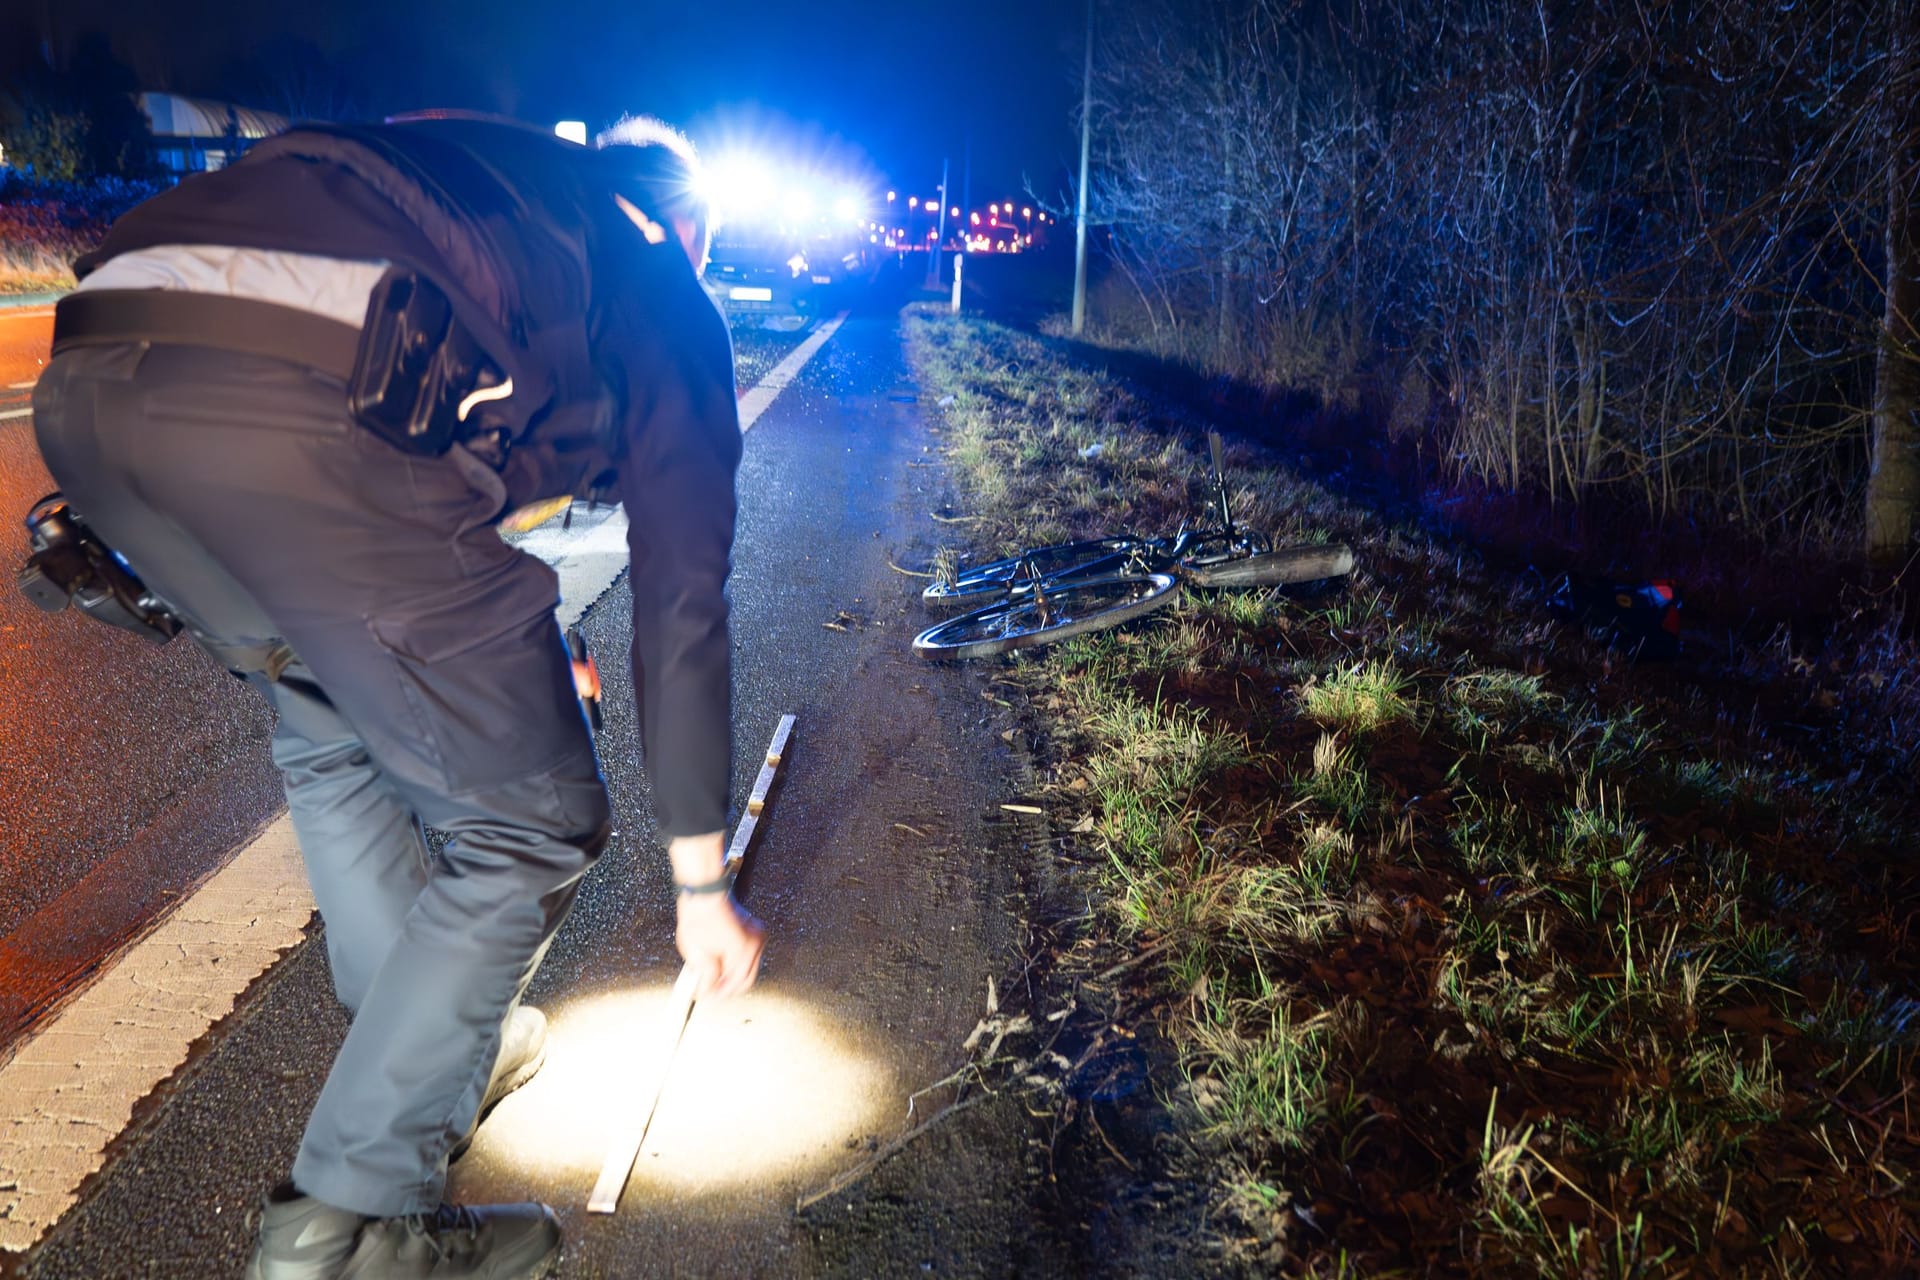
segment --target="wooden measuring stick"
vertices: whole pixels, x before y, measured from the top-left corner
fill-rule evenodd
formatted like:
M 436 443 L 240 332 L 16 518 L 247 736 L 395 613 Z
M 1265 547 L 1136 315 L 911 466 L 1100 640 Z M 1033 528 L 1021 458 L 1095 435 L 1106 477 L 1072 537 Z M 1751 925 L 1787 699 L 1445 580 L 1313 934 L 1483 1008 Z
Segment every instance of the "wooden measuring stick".
M 636 1095 L 641 1104 L 617 1131 L 588 1200 L 589 1212 L 611 1214 L 615 1211 L 659 1104 L 670 1067 L 694 1008 L 697 977 L 690 966 L 682 965 L 654 1038 L 652 1060 L 645 1063 L 639 1079 L 643 1087 Z M 796 718 L 789 713 L 781 717 L 748 800 L 747 813 L 741 818 L 725 856 L 725 871 L 732 872 L 742 864 L 785 753 Z

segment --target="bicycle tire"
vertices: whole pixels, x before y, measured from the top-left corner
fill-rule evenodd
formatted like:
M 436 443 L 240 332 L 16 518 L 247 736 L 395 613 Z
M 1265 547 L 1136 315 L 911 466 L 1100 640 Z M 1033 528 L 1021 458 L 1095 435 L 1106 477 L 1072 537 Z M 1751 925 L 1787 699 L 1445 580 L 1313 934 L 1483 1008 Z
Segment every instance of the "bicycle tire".
M 1124 556 L 1145 542 L 1128 535 L 1035 547 L 1018 556 L 992 561 L 962 570 L 949 582 L 935 581 L 922 590 L 923 605 L 939 608 L 979 608 L 1004 597 L 1015 583 L 1022 565 L 1031 563 L 1042 577 L 1077 576 L 1108 576 L 1117 572 Z
M 913 641 L 914 652 L 927 659 L 958 659 L 996 656 L 1019 648 L 1039 646 L 1094 631 L 1108 629 L 1157 610 L 1173 601 L 1178 580 L 1168 574 L 1116 575 L 1057 585 L 1038 596 L 1004 601 L 942 622 L 920 633 Z
M 1348 575 L 1354 566 L 1353 552 L 1344 543 L 1294 546 L 1205 564 L 1184 566 L 1188 581 L 1203 588 L 1224 588 L 1283 585 L 1323 580 Z

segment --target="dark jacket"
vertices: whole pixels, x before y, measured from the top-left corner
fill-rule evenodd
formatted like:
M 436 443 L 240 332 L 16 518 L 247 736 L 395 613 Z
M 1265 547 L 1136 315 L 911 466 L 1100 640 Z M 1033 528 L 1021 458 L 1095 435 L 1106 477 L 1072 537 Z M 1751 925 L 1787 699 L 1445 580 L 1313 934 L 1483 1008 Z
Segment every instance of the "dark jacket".
M 430 121 L 329 133 L 301 130 L 261 145 L 240 164 L 184 182 L 127 213 L 76 269 L 82 274 L 119 253 L 166 244 L 212 244 L 391 262 L 433 277 L 515 376 L 515 396 L 488 407 L 514 438 L 500 465 L 510 508 L 544 497 L 605 492 L 619 497 L 629 519 L 635 686 L 658 819 L 667 836 L 710 833 L 724 828 L 730 768 L 730 665 L 725 596 L 735 513 L 734 476 L 741 453 L 729 331 L 676 242 L 651 246 L 618 208 L 594 154 L 516 126 L 475 121 Z M 399 147 L 405 164 L 390 170 L 357 159 L 352 146 Z M 469 168 L 477 158 L 493 184 L 475 183 Z M 576 334 L 589 373 L 570 363 Z M 482 188 L 509 194 L 469 200 L 467 192 Z M 412 184 L 394 176 L 416 169 Z

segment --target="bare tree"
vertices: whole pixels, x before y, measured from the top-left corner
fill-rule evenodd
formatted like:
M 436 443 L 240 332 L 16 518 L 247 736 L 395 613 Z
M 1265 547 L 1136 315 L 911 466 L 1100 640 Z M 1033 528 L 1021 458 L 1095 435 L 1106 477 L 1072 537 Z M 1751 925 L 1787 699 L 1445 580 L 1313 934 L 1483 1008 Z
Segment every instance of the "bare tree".
M 361 113 L 361 93 L 348 75 L 313 42 L 297 36 L 281 36 L 262 45 L 248 55 L 248 64 L 238 81 L 251 86 L 251 95 L 259 104 L 295 120 L 340 121 L 356 119 Z
M 1871 473 L 1865 503 L 1865 553 L 1878 565 L 1898 570 L 1909 552 L 1916 510 L 1920 510 L 1920 102 L 1920 37 L 1914 33 L 1920 18 L 1913 0 L 1888 0 L 1888 21 L 1892 39 L 1889 70 L 1885 78 L 1886 149 L 1885 302 L 1880 348 L 1877 357 Z
M 1111 21 L 1103 51 L 1097 190 L 1145 342 L 1198 363 L 1311 388 L 1330 400 L 1387 411 L 1394 423 L 1433 431 L 1445 466 L 1502 487 L 1582 503 L 1602 493 L 1637 494 L 1651 513 L 1725 518 L 1776 531 L 1785 523 L 1831 540 L 1857 537 L 1870 453 L 1885 441 L 1872 490 L 1910 515 L 1917 476 L 1894 485 L 1916 399 L 1913 315 L 1913 0 L 1844 0 L 1797 6 L 1738 0 L 1707 6 L 1651 6 L 1629 0 L 1308 0 L 1134 0 Z

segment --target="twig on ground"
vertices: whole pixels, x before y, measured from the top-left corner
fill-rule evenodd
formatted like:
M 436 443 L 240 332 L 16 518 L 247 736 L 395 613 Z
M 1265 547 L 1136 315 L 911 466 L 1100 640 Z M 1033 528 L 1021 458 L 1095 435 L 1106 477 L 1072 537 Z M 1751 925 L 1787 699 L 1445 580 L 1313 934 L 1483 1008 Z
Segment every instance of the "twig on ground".
M 1870 1054 L 1833 1090 L 1833 1094 L 1836 1099 L 1875 1061 L 1879 1058 L 1886 1046 L 1882 1044 L 1875 1047 L 1874 1051 Z
M 1098 1121 L 1096 1107 L 1090 1103 L 1086 1109 L 1086 1114 L 1094 1130 L 1109 1152 L 1131 1173 L 1137 1173 L 1137 1166 L 1122 1154 L 1112 1142 Z
M 989 517 L 983 516 L 962 516 L 950 517 L 942 516 L 937 513 L 929 512 L 929 517 L 939 523 L 948 524 L 956 524 L 975 523 L 984 521 Z
M 947 1076 L 909 1094 L 907 1113 L 908 1118 L 913 1118 L 919 1098 L 943 1088 L 954 1087 L 963 1091 L 966 1084 L 979 1082 L 980 1074 L 977 1064 L 971 1059 Z M 957 1095 L 955 1101 L 960 1100 Z
M 888 559 L 888 566 L 895 572 L 908 576 L 931 579 L 936 577 L 935 573 L 909 570 Z
M 1157 943 L 1132 957 L 1109 968 L 1094 976 L 1093 981 L 1105 981 L 1158 955 L 1173 946 L 1173 939 L 1169 938 Z
M 1026 1014 L 1010 1019 L 994 1016 L 981 1020 L 962 1046 L 971 1052 L 984 1037 L 991 1035 L 992 1039 L 981 1062 L 986 1063 L 993 1060 L 1006 1036 L 1025 1033 L 1033 1031 L 1032 1021 Z
M 908 1131 L 885 1144 L 856 1166 L 836 1176 L 823 1188 L 797 1198 L 794 1212 L 803 1212 L 820 1201 L 847 1189 L 866 1178 L 883 1163 L 942 1121 L 994 1096 L 989 1093 L 980 1093 L 948 1105 Z

